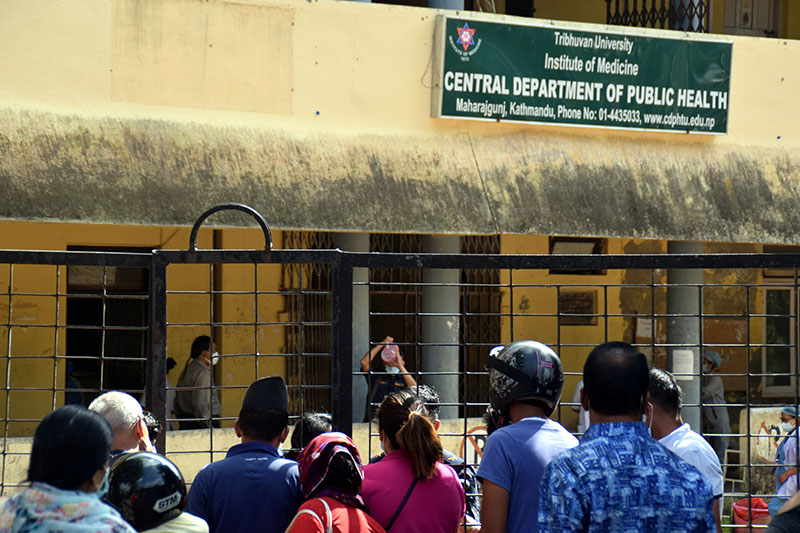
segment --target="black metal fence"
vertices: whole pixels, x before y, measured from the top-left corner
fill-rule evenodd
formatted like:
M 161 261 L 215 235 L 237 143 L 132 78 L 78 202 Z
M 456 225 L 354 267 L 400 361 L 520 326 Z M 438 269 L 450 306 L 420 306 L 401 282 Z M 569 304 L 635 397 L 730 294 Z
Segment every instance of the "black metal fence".
M 594 345 L 607 340 L 625 340 L 638 346 L 656 367 L 675 369 L 685 388 L 696 387 L 697 399 L 686 403 L 686 418 L 700 420 L 703 408 L 723 407 L 730 416 L 729 451 L 723 455 L 726 482 L 724 507 L 728 522 L 734 520 L 731 503 L 744 497 L 773 495 L 775 441 L 783 436 L 776 417 L 781 405 L 798 403 L 798 254 L 630 255 L 503 255 L 498 253 L 442 254 L 271 249 L 271 234 L 263 224 L 264 248 L 255 250 L 196 250 L 196 234 L 205 216 L 194 227 L 189 250 L 115 253 L 98 251 L 36 252 L 0 251 L 0 277 L 6 290 L 0 293 L 0 372 L 4 372 L 2 428 L 2 491 L 13 491 L 23 482 L 32 432 L 44 414 L 66 402 L 87 404 L 102 391 L 119 388 L 139 397 L 164 425 L 179 423 L 166 409 L 168 396 L 179 389 L 168 381 L 167 358 L 185 363 L 192 338 L 207 333 L 221 346 L 222 360 L 216 369 L 214 390 L 223 397 L 222 430 L 169 431 L 160 435 L 156 445 L 176 461 L 190 480 L 199 465 L 219 458 L 234 440 L 231 427 L 248 384 L 263 375 L 286 375 L 293 421 L 305 411 L 331 411 L 336 428 L 360 436 L 363 455 L 374 455 L 375 427 L 361 422 L 370 385 L 386 373 L 379 367 L 361 371 L 357 359 L 387 335 L 395 336 L 414 382 L 441 384 L 443 412 L 449 412 L 443 432 L 446 447 L 477 464 L 486 438 L 479 419 L 488 402 L 488 380 L 483 364 L 492 346 L 530 337 L 552 346 L 562 357 L 567 378 L 562 400 L 553 417 L 575 432 L 578 406 L 572 399 L 586 355 Z M 698 365 L 699 353 L 712 349 L 724 355 L 719 373 L 725 385 L 724 405 L 703 400 L 704 373 Z M 425 298 L 436 289 L 452 289 L 448 311 L 426 309 Z M 426 327 L 451 321 L 452 341 L 429 340 Z M 353 348 L 354 319 L 369 322 L 367 345 Z M 670 332 L 679 319 L 694 324 L 694 337 L 675 338 Z M 455 272 L 450 281 L 432 281 L 420 272 Z M 697 272 L 697 281 L 674 281 L 672 272 Z M 353 302 L 359 289 L 369 293 L 367 308 Z M 449 359 L 445 368 L 430 364 L 439 352 Z M 671 305 L 677 293 L 684 307 Z M 482 251 L 497 252 L 495 244 Z
M 607 8 L 607 24 L 626 26 L 643 27 L 678 30 L 691 32 L 706 33 L 710 31 L 711 18 L 711 0 L 606 0 Z

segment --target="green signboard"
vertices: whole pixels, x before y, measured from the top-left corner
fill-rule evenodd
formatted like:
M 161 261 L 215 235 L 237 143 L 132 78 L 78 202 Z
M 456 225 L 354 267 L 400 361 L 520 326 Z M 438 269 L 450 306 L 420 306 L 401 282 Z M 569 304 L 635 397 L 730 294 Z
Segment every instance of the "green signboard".
M 438 16 L 435 42 L 436 52 L 432 114 L 438 117 L 681 132 L 723 134 L 727 132 L 732 44 L 724 41 L 651 37 L 621 33 L 579 31 L 551 26 L 542 27 Z

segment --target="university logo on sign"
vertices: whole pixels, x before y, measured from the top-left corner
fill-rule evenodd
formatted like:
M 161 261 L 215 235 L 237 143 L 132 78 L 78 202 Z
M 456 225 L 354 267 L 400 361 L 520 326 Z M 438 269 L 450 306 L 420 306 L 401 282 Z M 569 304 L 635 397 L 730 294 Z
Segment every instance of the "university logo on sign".
M 477 52 L 480 47 L 482 42 L 480 38 L 476 41 L 474 37 L 477 29 L 470 28 L 466 21 L 462 26 L 454 26 L 456 38 L 452 34 L 448 36 L 449 43 L 453 51 L 461 57 L 462 61 L 469 61 L 469 58 Z

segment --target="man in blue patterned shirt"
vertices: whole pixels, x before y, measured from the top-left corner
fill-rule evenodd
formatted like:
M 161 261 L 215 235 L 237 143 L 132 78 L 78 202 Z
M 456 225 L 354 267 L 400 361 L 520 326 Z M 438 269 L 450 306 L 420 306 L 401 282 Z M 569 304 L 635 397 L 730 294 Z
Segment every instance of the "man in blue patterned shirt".
M 584 367 L 584 389 L 581 395 L 581 403 L 590 413 L 591 424 L 578 447 L 566 450 L 547 465 L 541 486 L 538 520 L 540 532 L 715 532 L 712 488 L 701 473 L 650 437 L 641 417 L 648 411 L 648 366 L 645 356 L 626 343 L 611 342 L 599 345 L 589 354 Z

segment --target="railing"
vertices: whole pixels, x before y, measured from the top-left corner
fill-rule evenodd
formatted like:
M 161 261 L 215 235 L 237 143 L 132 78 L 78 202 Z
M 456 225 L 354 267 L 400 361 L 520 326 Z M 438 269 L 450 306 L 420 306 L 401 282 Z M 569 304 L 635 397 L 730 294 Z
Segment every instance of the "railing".
M 710 31 L 711 15 L 711 0 L 606 0 L 607 8 L 607 24 L 616 25 L 668 29 L 702 33 Z

